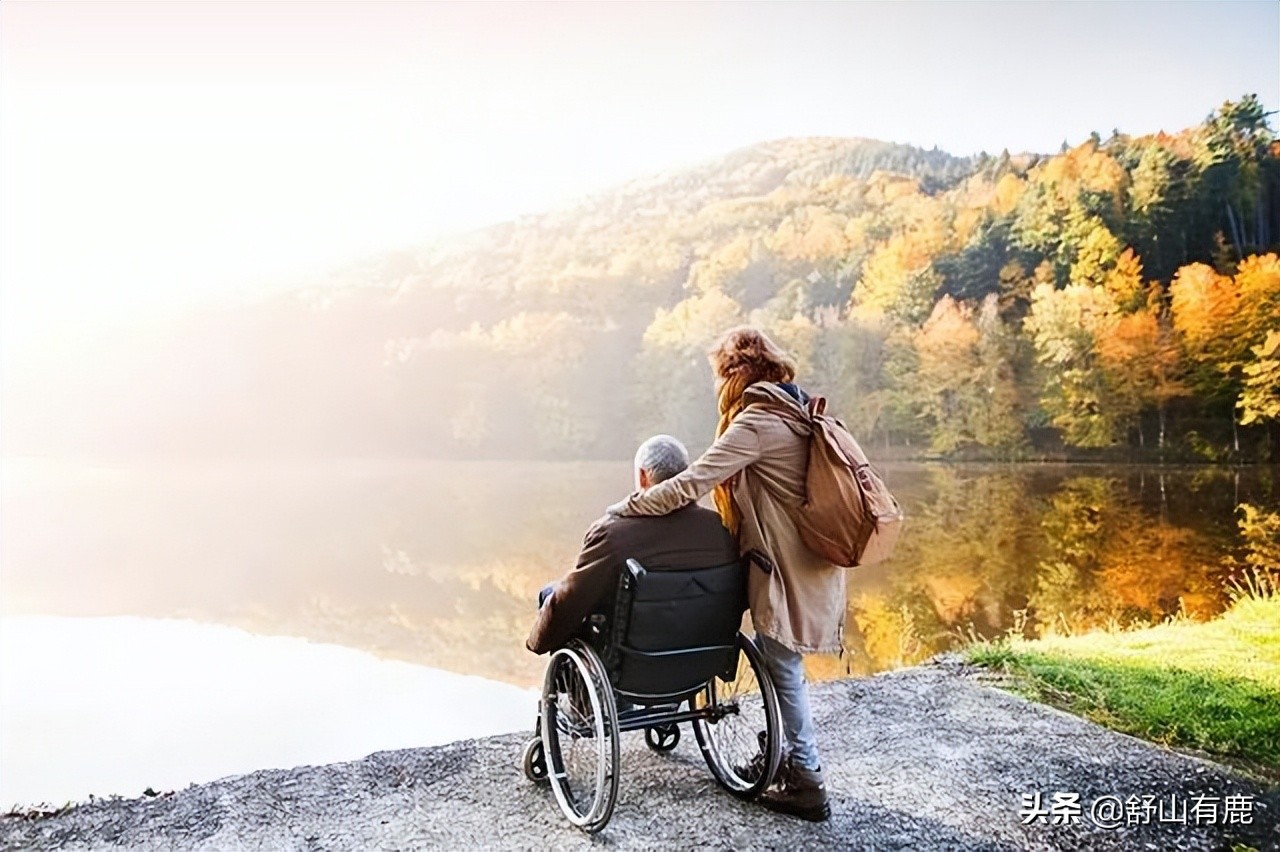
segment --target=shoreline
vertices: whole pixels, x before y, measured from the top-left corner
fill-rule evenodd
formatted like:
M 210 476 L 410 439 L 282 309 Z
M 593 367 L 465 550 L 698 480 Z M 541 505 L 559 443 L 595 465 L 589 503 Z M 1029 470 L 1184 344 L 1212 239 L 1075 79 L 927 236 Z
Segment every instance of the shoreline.
M 1280 787 L 1268 788 L 1219 764 L 1160 748 L 983 684 L 981 671 L 950 658 L 867 678 L 814 685 L 814 709 L 833 808 L 832 821 L 818 825 L 787 819 L 731 798 L 714 783 L 689 735 L 668 757 L 650 753 L 638 735 L 624 735 L 619 809 L 601 839 L 625 850 L 663 844 L 764 848 L 801 845 L 908 848 L 1053 849 L 1163 848 L 1214 849 L 1240 842 L 1258 849 L 1280 848 Z M 527 783 L 518 765 L 520 746 L 529 734 L 514 734 L 376 754 L 346 763 L 254 772 L 151 797 L 97 799 L 48 814 L 0 816 L 0 848 L 91 848 L 113 843 L 128 848 L 590 848 L 594 841 L 567 825 L 547 790 Z M 1106 828 L 1087 816 L 1060 826 L 1037 820 L 1025 825 L 1019 813 L 1025 795 L 1072 792 L 1088 803 L 1110 796 L 1215 797 L 1251 802 L 1251 824 L 1144 824 Z

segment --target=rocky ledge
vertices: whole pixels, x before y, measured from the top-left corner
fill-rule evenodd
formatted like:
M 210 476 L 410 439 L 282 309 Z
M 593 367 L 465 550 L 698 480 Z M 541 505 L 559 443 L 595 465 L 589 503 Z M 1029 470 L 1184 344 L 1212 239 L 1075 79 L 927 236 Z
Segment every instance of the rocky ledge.
M 992 688 L 961 665 L 943 663 L 815 687 L 815 710 L 832 808 L 832 820 L 818 825 L 783 817 L 731 798 L 716 785 L 689 736 L 669 755 L 650 753 L 639 733 L 624 735 L 619 801 L 611 823 L 599 836 L 587 837 L 564 822 L 549 790 L 526 782 L 518 763 L 524 735 L 509 735 L 372 755 L 349 763 L 255 772 L 152 797 L 96 800 L 51 813 L 13 813 L 0 818 L 0 846 L 6 849 L 98 848 L 109 845 L 146 849 L 336 849 L 501 848 L 522 849 L 698 847 L 746 849 L 820 847 L 871 849 L 1280 849 L 1280 788 L 1259 784 L 1220 765 L 1160 748 Z

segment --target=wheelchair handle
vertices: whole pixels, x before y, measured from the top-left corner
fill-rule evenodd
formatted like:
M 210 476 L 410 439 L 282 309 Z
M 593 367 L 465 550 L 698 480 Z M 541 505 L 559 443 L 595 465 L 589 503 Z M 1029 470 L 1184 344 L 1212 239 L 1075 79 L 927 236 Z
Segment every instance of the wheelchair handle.
M 633 558 L 626 559 L 627 570 L 631 578 L 637 579 L 643 576 L 647 573 L 645 568 Z

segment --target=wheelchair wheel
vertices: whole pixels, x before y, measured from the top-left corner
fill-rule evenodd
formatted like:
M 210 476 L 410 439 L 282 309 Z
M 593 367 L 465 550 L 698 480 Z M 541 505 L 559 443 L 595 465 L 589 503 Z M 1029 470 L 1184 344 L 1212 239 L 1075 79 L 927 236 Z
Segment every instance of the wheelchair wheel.
M 679 743 L 681 734 L 678 724 L 672 723 L 653 727 L 648 727 L 644 729 L 645 740 L 648 747 L 653 751 L 663 753 L 672 751 Z
M 760 653 L 752 641 L 738 634 L 739 653 L 736 677 L 730 683 L 714 676 L 706 687 L 689 701 L 693 709 L 712 708 L 714 713 L 708 718 L 695 720 L 693 724 L 697 741 L 710 770 L 720 784 L 733 795 L 745 799 L 754 799 L 767 787 L 778 769 L 781 758 L 782 732 L 779 705 L 774 685 Z
M 581 642 L 576 640 L 553 654 L 546 671 L 542 699 L 542 722 L 541 739 L 552 789 L 562 811 L 572 824 L 588 832 L 597 832 L 609 822 L 616 801 L 619 778 L 619 742 L 615 702 L 612 688 L 595 652 Z
M 526 743 L 522 755 L 522 768 L 528 780 L 537 784 L 545 784 L 549 783 L 548 773 L 544 747 L 540 736 L 533 738 Z

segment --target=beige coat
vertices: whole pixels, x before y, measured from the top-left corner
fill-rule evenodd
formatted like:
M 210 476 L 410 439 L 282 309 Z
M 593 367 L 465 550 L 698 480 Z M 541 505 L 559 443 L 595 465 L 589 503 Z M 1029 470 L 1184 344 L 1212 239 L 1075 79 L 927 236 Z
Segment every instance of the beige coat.
M 737 546 L 749 563 L 748 591 L 754 629 L 799 652 L 838 652 L 842 647 L 847 591 L 844 570 L 825 561 L 804 544 L 785 507 L 802 501 L 809 440 L 780 417 L 757 406 L 745 408 L 710 448 L 681 474 L 634 495 L 610 510 L 625 515 L 663 515 L 700 498 L 737 473 L 732 495 L 742 517 Z M 746 389 L 743 402 L 774 400 L 800 408 L 792 397 L 772 383 L 757 383 Z

